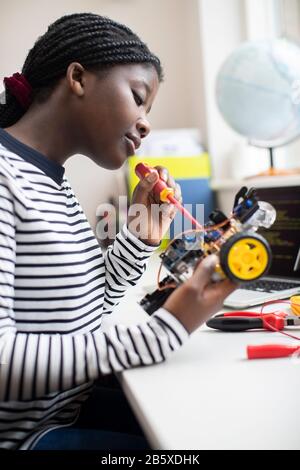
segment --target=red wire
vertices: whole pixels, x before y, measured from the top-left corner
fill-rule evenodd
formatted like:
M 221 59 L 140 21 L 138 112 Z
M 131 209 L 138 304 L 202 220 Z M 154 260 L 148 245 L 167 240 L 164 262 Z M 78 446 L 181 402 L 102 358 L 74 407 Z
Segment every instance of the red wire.
M 292 302 L 288 300 L 277 300 L 273 301 L 269 301 L 264 303 L 261 308 L 260 313 L 261 317 L 263 317 L 269 314 L 265 314 L 264 315 L 263 310 L 267 305 L 276 304 L 280 303 L 281 304 L 283 303 L 291 305 Z M 264 321 L 272 331 L 277 332 L 278 332 L 283 335 L 291 338 L 300 341 L 300 337 L 290 334 L 276 328 L 265 320 Z M 274 315 L 279 317 L 279 315 L 274 312 L 270 312 Z M 293 305 L 300 306 L 300 304 L 297 304 L 293 302 Z

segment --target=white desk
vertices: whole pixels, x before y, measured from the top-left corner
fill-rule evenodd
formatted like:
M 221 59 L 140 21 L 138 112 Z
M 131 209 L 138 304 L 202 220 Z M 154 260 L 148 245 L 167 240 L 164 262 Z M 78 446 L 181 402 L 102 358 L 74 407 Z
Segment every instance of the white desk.
M 123 389 L 152 447 L 158 449 L 300 449 L 300 424 L 299 413 L 300 375 L 300 361 L 289 358 L 250 361 L 246 359 L 246 345 L 251 344 L 274 343 L 294 343 L 280 334 L 265 331 L 237 333 L 227 333 L 211 330 L 204 325 L 192 334 L 188 342 L 165 363 L 145 368 L 132 369 L 121 374 L 120 379 Z M 136 302 L 144 295 L 141 286 L 134 289 L 113 317 L 113 322 L 134 323 L 146 315 Z M 142 283 L 152 281 L 157 263 L 154 261 Z M 300 335 L 300 329 L 293 328 L 293 333 Z

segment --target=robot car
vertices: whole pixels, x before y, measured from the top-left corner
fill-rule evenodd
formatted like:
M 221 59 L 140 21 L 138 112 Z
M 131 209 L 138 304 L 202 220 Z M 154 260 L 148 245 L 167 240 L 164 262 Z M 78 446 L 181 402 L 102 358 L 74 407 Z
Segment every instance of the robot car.
M 276 216 L 276 211 L 268 202 L 259 201 L 255 188 L 242 187 L 236 195 L 231 215 L 227 218 L 221 210 L 215 210 L 210 214 L 208 223 L 200 230 L 191 230 L 183 233 L 170 242 L 165 252 L 160 255 L 163 266 L 169 273 L 162 281 L 158 281 L 158 288 L 153 292 L 147 295 L 141 300 L 140 304 L 149 315 L 155 312 L 165 301 L 175 288 L 186 281 L 192 274 L 197 264 L 205 257 L 211 254 L 217 254 L 219 262 L 211 279 L 216 282 L 226 277 L 240 284 L 252 282 L 266 274 L 270 266 L 272 256 L 270 246 L 264 237 L 255 232 L 261 227 L 268 228 L 274 223 Z

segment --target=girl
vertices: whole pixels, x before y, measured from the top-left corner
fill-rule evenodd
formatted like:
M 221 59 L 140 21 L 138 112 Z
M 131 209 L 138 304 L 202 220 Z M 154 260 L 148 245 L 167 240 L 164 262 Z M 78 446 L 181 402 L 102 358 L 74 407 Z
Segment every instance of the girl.
M 187 339 L 190 333 L 221 307 L 223 299 L 235 288 L 228 280 L 212 287 L 210 276 L 216 262 L 214 258 L 208 259 L 199 266 L 190 281 L 176 290 L 164 305 L 146 322 L 128 327 L 117 325 L 104 333 L 101 329 L 102 318 L 111 313 L 129 287 L 136 283 L 145 269 L 148 258 L 156 248 L 174 216 L 174 208 L 169 206 L 162 220 L 153 220 L 150 209 L 154 198 L 152 191 L 159 174 L 179 193 L 172 179 L 165 175 L 165 169 L 159 168 L 154 177 L 140 181 L 132 200 L 147 207 L 148 237 L 141 239 L 125 225 L 104 256 L 64 174 L 64 162 L 75 153 L 83 154 L 103 168 L 118 169 L 149 132 L 148 116 L 162 77 L 160 61 L 130 29 L 109 19 L 91 13 L 66 15 L 54 22 L 38 40 L 28 54 L 21 73 L 4 79 L 5 91 L 0 108 L 0 398 L 0 447 L 10 449 L 32 449 L 41 437 L 54 428 L 73 425 L 80 414 L 81 405 L 88 398 L 96 378 L 132 367 L 162 362 Z M 86 448 L 91 443 L 85 444 L 83 430 L 71 435 L 68 448 Z M 105 448 L 111 446 L 100 433 L 92 448 Z M 96 412 L 105 414 L 105 404 L 98 400 Z M 55 442 L 51 448 L 63 448 Z M 119 441 L 118 447 L 127 446 Z

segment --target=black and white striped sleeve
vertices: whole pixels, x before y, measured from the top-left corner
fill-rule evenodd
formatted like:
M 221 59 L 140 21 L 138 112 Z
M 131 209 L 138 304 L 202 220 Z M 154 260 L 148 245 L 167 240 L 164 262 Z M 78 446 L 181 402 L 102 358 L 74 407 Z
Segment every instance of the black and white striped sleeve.
M 97 378 L 101 375 L 123 370 L 128 368 L 162 362 L 175 350 L 179 348 L 188 336 L 187 332 L 179 321 L 164 309 L 160 309 L 146 322 L 128 327 L 123 325 L 112 326 L 108 331 L 104 332 L 99 329 L 92 332 L 74 334 L 26 332 L 18 331 L 14 308 L 16 246 L 15 239 L 16 221 L 21 216 L 19 211 L 23 210 L 14 193 L 10 189 L 7 179 L 0 173 L 0 317 L 0 401 L 20 401 L 37 399 L 53 393 L 68 390 Z M 138 264 L 141 270 L 146 256 L 141 254 Z
M 100 376 L 139 366 L 144 366 L 162 362 L 173 352 L 179 348 L 188 337 L 188 333 L 172 314 L 161 308 L 147 322 L 132 326 L 116 325 L 111 327 L 106 332 L 98 331 L 91 333 L 74 335 L 48 334 L 32 334 L 18 333 L 12 326 L 0 335 L 0 401 L 22 400 L 31 400 L 41 398 L 49 394 L 68 390 L 78 385 L 90 382 Z M 5 310 L 1 306 L 0 311 L 3 319 Z
M 125 294 L 128 287 L 134 286 L 143 274 L 146 268 L 147 262 L 152 253 L 157 249 L 157 246 L 150 246 L 145 244 L 134 236 L 128 229 L 125 224 L 117 235 L 114 243 L 110 246 L 105 254 L 106 276 L 105 294 L 104 298 L 103 313 L 110 314 Z

